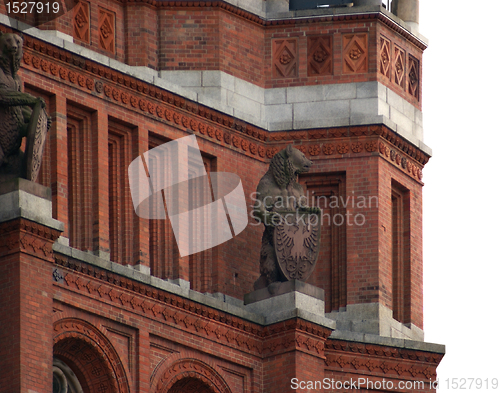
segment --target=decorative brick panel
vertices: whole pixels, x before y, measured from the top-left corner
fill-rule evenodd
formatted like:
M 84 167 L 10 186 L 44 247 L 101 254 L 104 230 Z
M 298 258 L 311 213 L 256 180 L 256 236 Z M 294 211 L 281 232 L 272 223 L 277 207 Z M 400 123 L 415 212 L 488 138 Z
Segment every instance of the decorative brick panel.
M 52 287 L 53 259 L 52 245 L 60 235 L 60 231 L 26 219 L 20 217 L 0 223 L 0 308 L 2 315 L 0 321 L 0 392 L 27 392 L 31 389 L 38 392 L 51 391 L 52 376 L 47 366 L 52 360 L 51 335 L 53 294 Z
M 390 79 L 391 77 L 391 49 L 390 51 L 391 44 L 389 40 L 383 37 L 380 37 L 380 49 L 379 56 L 380 60 L 379 67 L 379 72 L 384 76 Z
M 122 126 L 115 123 L 109 123 L 108 146 L 108 163 L 109 173 L 108 177 L 109 185 L 109 228 L 111 260 L 121 264 L 135 264 L 133 260 L 133 251 L 134 213 L 128 181 L 127 170 L 129 164 L 134 158 L 132 151 L 132 131 Z
M 67 164 L 68 172 L 68 195 L 69 217 L 68 221 L 70 242 L 71 246 L 85 251 L 92 250 L 92 210 L 93 206 L 92 187 L 92 123 L 92 117 L 90 113 L 77 107 L 68 107 L 67 121 L 68 155 L 69 159 Z
M 405 81 L 406 59 L 406 54 L 404 50 L 397 46 L 394 46 L 394 82 L 398 85 L 404 89 L 405 87 Z
M 332 48 L 333 44 L 333 40 L 332 36 L 314 36 L 312 37 L 308 37 L 308 76 L 323 75 L 331 75 L 333 72 L 333 52 Z
M 273 77 L 278 78 L 298 77 L 298 39 L 277 39 L 273 41 Z
M 409 94 L 416 98 L 418 100 L 419 99 L 420 81 L 420 65 L 419 60 L 409 54 L 408 78 L 408 90 Z
M 149 246 L 151 274 L 161 278 L 169 278 L 178 277 L 179 255 L 170 221 L 168 218 L 164 220 L 149 220 Z M 149 135 L 149 150 L 168 142 L 168 140 L 157 136 Z M 148 165 L 165 165 L 161 162 L 156 162 L 156 160 Z M 150 160 L 154 159 L 150 155 Z
M 216 249 L 209 249 L 189 256 L 189 280 L 191 284 L 191 288 L 200 292 L 206 292 L 210 291 L 211 285 L 211 276 L 213 269 L 213 262 L 217 254 Z M 211 159 L 207 157 L 202 157 L 205 171 L 210 177 L 210 172 L 216 171 L 212 168 L 216 168 L 216 159 Z M 193 212 L 197 215 L 195 219 L 201 226 L 204 221 L 204 217 L 198 212 Z M 200 194 L 199 199 L 203 198 Z M 204 203 L 208 203 L 212 201 L 207 201 Z
M 77 3 L 74 9 L 73 14 L 73 37 L 77 39 L 85 42 L 90 44 L 90 4 L 87 2 L 82 0 Z
M 337 311 L 342 307 L 346 307 L 347 301 L 346 226 L 345 220 L 346 210 L 341 204 L 332 203 L 333 200 L 346 200 L 346 178 L 345 173 L 335 173 L 330 172 L 318 174 L 306 174 L 301 176 L 305 185 L 306 195 L 311 195 L 313 199 L 308 203 L 321 208 L 325 219 L 322 224 L 321 241 L 321 247 L 317 265 L 309 281 L 313 285 L 323 288 L 325 292 L 325 312 Z
M 368 71 L 368 33 L 361 33 L 359 34 L 346 34 L 342 36 L 343 60 L 343 74 L 358 73 L 364 73 Z
M 115 15 L 111 12 L 102 8 L 99 8 L 99 18 L 98 22 L 99 40 L 99 47 L 114 54 L 115 51 Z
M 412 277 L 410 255 L 410 193 L 408 189 L 400 185 L 393 180 L 391 185 L 392 189 L 391 198 L 391 236 L 392 256 L 391 260 L 392 264 L 392 303 L 393 317 L 402 323 L 411 323 L 411 282 Z M 418 280 L 414 277 L 415 281 Z

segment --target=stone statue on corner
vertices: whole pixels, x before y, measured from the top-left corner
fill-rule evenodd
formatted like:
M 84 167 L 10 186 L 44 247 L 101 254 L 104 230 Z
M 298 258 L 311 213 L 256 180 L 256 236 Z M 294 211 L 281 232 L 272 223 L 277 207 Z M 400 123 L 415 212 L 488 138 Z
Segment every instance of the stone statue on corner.
M 297 178 L 300 173 L 308 172 L 312 164 L 301 151 L 289 145 L 272 158 L 269 169 L 259 182 L 252 215 L 258 221 L 265 225 L 260 256 L 260 276 L 254 284 L 254 289 L 259 290 L 268 287 L 270 293 L 274 292 L 274 287 L 278 287 L 280 282 L 292 280 L 306 281 L 314 269 L 318 256 L 319 250 L 321 223 L 321 210 L 316 207 L 308 207 L 302 186 L 297 182 Z
M 7 34 L 0 32 L 0 181 L 20 177 L 35 181 L 39 172 L 46 136 L 52 120 L 46 114 L 44 101 L 22 91 L 22 82 L 17 74 L 23 54 L 22 49 L 23 40 L 20 36 L 13 34 Z M 23 137 L 27 137 L 25 152 L 20 149 Z

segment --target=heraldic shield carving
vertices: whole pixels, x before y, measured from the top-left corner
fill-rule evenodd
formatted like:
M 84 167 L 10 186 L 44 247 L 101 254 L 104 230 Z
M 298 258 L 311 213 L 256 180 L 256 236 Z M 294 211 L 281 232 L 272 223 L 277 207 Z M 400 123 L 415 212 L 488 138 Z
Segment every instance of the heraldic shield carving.
M 298 181 L 299 174 L 308 172 L 313 163 L 300 151 L 289 144 L 285 149 L 277 152 L 271 160 L 268 170 L 259 182 L 257 189 L 254 208 L 251 214 L 259 223 L 263 223 L 265 228 L 262 238 L 262 245 L 260 255 L 260 277 L 254 282 L 254 290 L 259 290 L 267 287 L 276 282 L 284 282 L 293 280 L 306 281 L 313 271 L 319 254 L 321 222 L 321 209 L 316 206 L 307 207 L 307 199 L 302 186 Z
M 274 244 L 279 268 L 287 280 L 297 280 L 306 281 L 314 270 L 318 258 L 321 232 L 321 220 L 319 214 L 315 213 L 302 213 L 298 211 L 295 213 L 281 214 L 282 219 L 279 224 L 275 226 L 274 233 Z
M 13 178 L 23 177 L 31 181 L 36 180 L 41 164 L 43 149 L 48 131 L 51 125 L 51 119 L 47 116 L 44 100 L 22 91 L 22 82 L 18 74 L 23 53 L 23 40 L 19 35 L 0 32 L 0 158 L 0 182 Z M 24 153 L 21 148 L 22 140 L 27 137 Z
M 48 131 L 49 125 L 47 114 L 40 101 L 35 106 L 29 124 L 26 145 L 26 153 L 24 157 L 24 168 L 25 172 L 24 177 L 31 181 L 36 181 L 41 165 L 44 147 Z

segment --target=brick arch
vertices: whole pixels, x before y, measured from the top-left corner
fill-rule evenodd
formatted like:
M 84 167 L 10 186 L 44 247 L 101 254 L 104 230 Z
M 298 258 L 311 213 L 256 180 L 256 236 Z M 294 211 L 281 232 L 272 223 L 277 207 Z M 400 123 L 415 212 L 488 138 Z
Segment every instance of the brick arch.
M 184 378 L 176 382 L 168 391 L 168 393 L 217 393 L 207 384 L 199 379 L 192 377 Z
M 110 342 L 100 330 L 86 321 L 74 318 L 65 318 L 54 323 L 54 331 L 53 346 L 54 356 L 62 360 L 71 367 L 77 376 L 85 392 L 94 393 L 129 393 L 128 380 L 126 372 L 116 351 Z
M 162 365 L 156 386 L 152 391 L 158 393 L 179 393 L 183 392 L 210 393 L 231 393 L 229 386 L 222 377 L 215 369 L 199 360 L 191 358 L 181 359 L 169 364 Z

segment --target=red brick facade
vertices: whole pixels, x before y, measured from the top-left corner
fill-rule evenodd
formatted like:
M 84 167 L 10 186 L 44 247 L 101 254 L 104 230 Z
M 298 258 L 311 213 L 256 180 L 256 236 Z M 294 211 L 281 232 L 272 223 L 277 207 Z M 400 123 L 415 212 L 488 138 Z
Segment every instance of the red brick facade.
M 233 172 L 241 178 L 248 207 L 253 205 L 252 195 L 274 154 L 291 143 L 314 162 L 312 170 L 300 179 L 311 200 L 343 223 L 327 222 L 323 225 L 320 256 L 309 283 L 325 290 L 325 312 L 339 311 L 352 304 L 379 303 L 393 311 L 396 321 L 423 329 L 422 240 L 422 170 L 430 156 L 383 124 L 271 132 L 26 34 L 20 74 L 26 91 L 44 98 L 53 121 L 38 182 L 52 190 L 52 217 L 65 224 L 62 235 L 76 252 L 72 256 L 50 249 L 60 234 L 21 218 L 0 224 L 0 308 L 2 315 L 0 342 L 0 392 L 51 392 L 53 357 L 61 360 L 73 370 L 85 393 L 124 392 L 289 392 L 293 377 L 301 381 L 332 379 L 370 378 L 374 381 L 427 381 L 422 389 L 395 389 L 399 391 L 433 391 L 428 382 L 436 379 L 436 368 L 443 355 L 407 344 L 395 345 L 389 341 L 367 343 L 329 338 L 332 329 L 298 318 L 266 326 L 129 277 L 79 257 L 78 250 L 124 266 L 149 268 L 153 277 L 189 281 L 192 291 L 225 294 L 241 300 L 258 277 L 262 227 L 252 222 L 238 237 L 213 249 L 180 258 L 169 221 L 145 220 L 134 213 L 126 171 L 130 161 L 153 147 L 190 134 L 196 135 L 208 171 Z M 268 21 L 223 2 L 127 2 L 102 0 L 98 2 L 80 2 L 70 13 L 41 27 L 71 34 L 77 44 L 127 64 L 161 70 L 219 70 L 265 88 L 373 81 L 380 82 L 421 110 L 421 63 L 425 45 L 382 13 L 369 13 L 348 18 L 337 16 L 297 20 Z M 338 205 L 328 205 L 334 196 Z
M 421 59 L 426 45 L 382 13 L 370 13 L 346 16 L 326 16 L 322 18 L 288 19 L 268 21 L 221 1 L 208 2 L 166 1 L 156 2 L 152 5 L 145 1 L 103 1 L 78 4 L 72 11 L 57 19 L 41 26 L 42 29 L 56 29 L 74 37 L 75 43 L 132 66 L 145 66 L 158 70 L 220 70 L 265 88 L 368 81 L 378 80 L 394 89 L 417 107 L 421 109 Z M 321 53 L 319 58 L 327 56 L 332 65 L 318 75 L 312 68 L 310 58 L 314 42 L 310 39 L 319 37 L 333 41 L 330 51 L 325 55 Z M 295 46 L 292 62 L 297 64 L 292 74 L 282 75 L 274 66 L 282 53 L 279 49 L 283 41 L 295 42 Z M 382 71 L 382 60 L 392 69 L 388 74 Z M 395 69 L 401 66 L 404 71 L 399 78 Z M 0 12 L 6 13 L 4 4 L 0 4 Z M 412 78 L 406 75 L 413 65 Z M 387 44 L 387 52 L 383 52 L 383 41 Z M 106 37 L 116 37 L 113 43 Z M 402 56 L 401 65 L 397 60 Z M 107 21 L 103 28 L 103 20 Z

